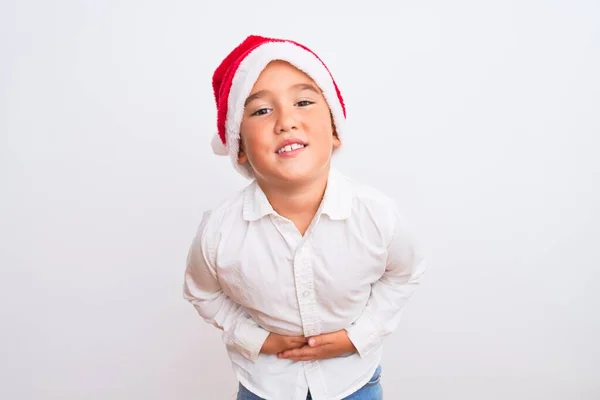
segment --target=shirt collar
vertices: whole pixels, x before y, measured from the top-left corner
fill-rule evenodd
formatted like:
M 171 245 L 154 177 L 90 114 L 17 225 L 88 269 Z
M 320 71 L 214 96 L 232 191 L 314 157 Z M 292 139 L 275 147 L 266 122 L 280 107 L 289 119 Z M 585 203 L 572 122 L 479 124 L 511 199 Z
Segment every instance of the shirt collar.
M 276 214 L 263 191 L 255 180 L 249 187 L 244 196 L 243 213 L 243 218 L 247 221 L 254 221 L 270 214 Z
M 319 212 L 327 215 L 334 220 L 342 220 L 350 217 L 352 204 L 353 195 L 348 181 L 336 170 L 331 167 L 323 200 Z M 248 221 L 255 221 L 267 215 L 276 213 L 269 202 L 266 196 L 256 181 L 254 180 L 244 195 L 243 218 Z
M 332 168 L 329 175 L 327 187 L 324 196 L 322 204 L 321 212 L 327 215 L 334 220 L 343 220 L 349 218 L 351 213 L 353 197 L 353 193 L 350 185 L 346 178 L 338 171 Z

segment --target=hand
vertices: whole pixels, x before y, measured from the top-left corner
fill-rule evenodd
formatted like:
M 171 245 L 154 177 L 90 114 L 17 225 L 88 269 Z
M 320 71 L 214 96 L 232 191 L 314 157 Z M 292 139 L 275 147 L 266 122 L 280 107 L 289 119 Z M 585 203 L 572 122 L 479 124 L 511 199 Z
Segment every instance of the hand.
M 284 351 L 278 354 L 278 358 L 289 359 L 295 361 L 307 361 L 320 359 L 333 358 L 343 354 L 355 352 L 356 348 L 350 340 L 345 329 L 335 332 L 321 335 L 309 338 L 308 344 L 298 348 Z
M 259 353 L 273 355 L 289 350 L 299 348 L 307 344 L 308 341 L 306 337 L 302 336 L 287 336 L 279 335 L 274 333 L 270 333 L 264 343 Z

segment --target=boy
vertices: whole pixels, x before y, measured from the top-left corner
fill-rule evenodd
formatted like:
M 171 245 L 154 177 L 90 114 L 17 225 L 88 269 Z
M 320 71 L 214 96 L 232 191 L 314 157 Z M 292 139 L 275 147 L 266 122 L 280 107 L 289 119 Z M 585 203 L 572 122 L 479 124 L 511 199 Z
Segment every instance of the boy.
M 375 190 L 350 180 L 331 168 L 331 156 L 340 146 L 344 134 L 345 108 L 340 91 L 324 63 L 311 50 L 293 41 L 249 36 L 228 55 L 213 74 L 213 86 L 217 107 L 218 134 L 212 142 L 215 153 L 230 156 L 235 168 L 252 181 L 246 188 L 215 209 L 205 213 L 190 250 L 185 274 L 184 295 L 195 307 L 202 318 L 220 329 L 239 382 L 238 399 L 271 399 L 278 400 L 381 399 L 380 368 L 383 340 L 396 329 L 403 307 L 413 293 L 424 271 L 424 266 L 403 220 L 392 200 Z

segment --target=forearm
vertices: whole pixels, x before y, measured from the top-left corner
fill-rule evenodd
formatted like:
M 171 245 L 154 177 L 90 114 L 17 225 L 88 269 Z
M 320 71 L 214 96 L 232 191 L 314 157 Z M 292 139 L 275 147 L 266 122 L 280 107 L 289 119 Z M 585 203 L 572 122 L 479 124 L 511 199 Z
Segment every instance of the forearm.
M 184 296 L 195 308 L 204 321 L 220 329 L 223 333 L 222 337 L 225 344 L 235 349 L 247 358 L 251 360 L 256 360 L 260 352 L 260 350 L 269 332 L 260 327 L 240 305 L 232 301 L 224 292 L 214 293 L 202 293 L 190 283 L 186 283 L 184 291 Z
M 361 356 L 365 356 L 381 346 L 385 338 L 397 329 L 405 305 L 418 287 L 423 270 L 421 266 L 408 276 L 391 278 L 384 276 L 372 286 L 371 294 L 366 306 L 361 315 L 351 326 L 346 329 L 350 339 Z
M 395 229 L 389 244 L 385 272 L 378 281 L 373 284 L 370 297 L 361 315 L 347 330 L 350 338 L 361 356 L 365 356 L 380 347 L 384 339 L 388 336 L 398 327 L 403 309 L 420 284 L 426 268 L 424 258 L 419 249 L 402 216 L 397 211 L 393 216 L 395 220 Z
M 247 313 L 241 306 L 228 297 L 221 287 L 216 273 L 216 245 L 205 236 L 205 229 L 210 215 L 206 213 L 191 246 L 188 256 L 184 279 L 184 298 L 192 304 L 203 319 L 223 331 L 223 339 L 226 344 L 234 348 L 249 359 L 254 360 L 258 357 L 260 349 L 269 333 L 260 327 Z

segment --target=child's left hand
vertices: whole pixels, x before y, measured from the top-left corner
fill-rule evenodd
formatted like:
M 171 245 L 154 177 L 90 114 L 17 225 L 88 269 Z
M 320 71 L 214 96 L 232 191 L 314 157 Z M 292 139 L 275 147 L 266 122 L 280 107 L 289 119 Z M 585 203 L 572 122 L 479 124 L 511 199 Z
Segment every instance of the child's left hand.
M 307 361 L 337 357 L 341 355 L 356 351 L 356 349 L 348 337 L 346 329 L 331 333 L 319 335 L 309 338 L 308 344 L 300 348 L 285 351 L 278 354 L 278 358 L 289 359 L 295 361 Z

